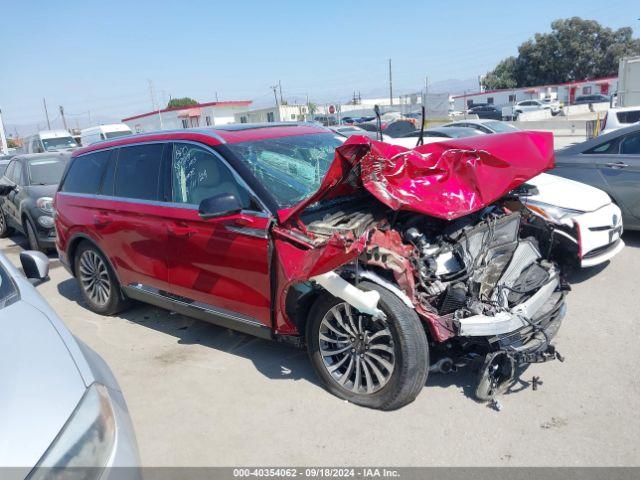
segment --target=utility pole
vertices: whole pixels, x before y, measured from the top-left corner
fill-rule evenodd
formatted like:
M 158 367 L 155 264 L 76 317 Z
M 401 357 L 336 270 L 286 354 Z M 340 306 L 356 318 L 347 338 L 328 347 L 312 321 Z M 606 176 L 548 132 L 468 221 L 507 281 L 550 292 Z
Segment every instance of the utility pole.
M 63 121 L 64 129 L 68 131 L 68 129 L 66 119 L 64 114 L 64 110 L 63 106 L 59 106 L 59 109 L 62 120 Z
M 47 99 L 43 98 L 44 109 L 47 122 L 48 131 L 49 130 L 51 130 L 50 121 L 49 119 L 47 107 L 46 100 Z
M 277 93 L 278 85 L 275 85 L 270 87 L 273 91 L 274 95 L 276 112 L 277 112 L 277 117 L 278 117 L 277 121 L 280 121 L 280 112 L 278 98 Z
M 389 78 L 389 91 L 390 105 L 393 105 L 393 99 L 392 80 L 392 60 L 390 59 L 388 60 Z
M 152 80 L 148 79 L 148 83 L 150 95 L 150 97 L 152 105 L 152 110 L 157 110 L 161 131 L 163 128 L 163 122 L 160 105 L 157 102 L 154 86 Z
M 0 151 L 4 154 L 8 154 L 8 148 L 2 117 L 2 113 L 0 109 Z
M 283 100 L 282 89 L 281 82 L 279 79 L 278 83 L 280 99 L 280 103 L 281 105 L 284 104 Z

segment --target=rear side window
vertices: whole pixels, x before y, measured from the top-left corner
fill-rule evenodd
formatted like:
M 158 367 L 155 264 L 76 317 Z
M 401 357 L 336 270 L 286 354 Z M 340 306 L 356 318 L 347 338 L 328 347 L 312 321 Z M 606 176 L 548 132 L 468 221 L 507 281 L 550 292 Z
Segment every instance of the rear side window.
M 620 154 L 636 155 L 640 155 L 640 133 L 636 133 L 625 136 L 621 142 L 620 149 Z
M 115 181 L 115 196 L 126 198 L 148 200 L 160 200 L 160 176 L 162 161 L 163 144 L 147 144 L 120 148 L 117 163 Z
M 640 109 L 635 111 L 629 111 L 619 112 L 616 114 L 619 122 L 627 124 L 635 123 L 640 121 Z
M 105 168 L 109 160 L 111 154 L 111 150 L 107 150 L 87 154 L 78 157 L 73 160 L 68 172 L 61 187 L 60 191 L 70 193 L 99 194 L 101 182 Z

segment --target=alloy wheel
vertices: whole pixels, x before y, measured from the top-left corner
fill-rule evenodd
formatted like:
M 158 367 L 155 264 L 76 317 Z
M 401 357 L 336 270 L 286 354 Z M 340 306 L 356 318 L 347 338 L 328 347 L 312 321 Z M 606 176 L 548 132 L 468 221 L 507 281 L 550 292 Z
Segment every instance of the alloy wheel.
M 86 250 L 81 255 L 79 261 L 79 269 L 81 285 L 90 300 L 100 307 L 105 306 L 109 301 L 111 294 L 111 285 L 107 266 L 103 259 L 95 252 L 91 250 Z
M 340 303 L 331 308 L 324 316 L 319 327 L 319 348 L 324 366 L 335 382 L 343 388 L 358 394 L 372 394 L 383 388 L 389 381 L 394 371 L 396 358 L 392 333 L 386 320 L 374 318 L 356 311 L 348 303 Z

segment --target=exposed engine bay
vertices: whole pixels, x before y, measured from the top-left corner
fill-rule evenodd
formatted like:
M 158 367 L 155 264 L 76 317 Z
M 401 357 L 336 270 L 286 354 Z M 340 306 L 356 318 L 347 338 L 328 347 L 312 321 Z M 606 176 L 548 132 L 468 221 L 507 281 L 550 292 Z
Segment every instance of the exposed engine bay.
M 540 252 L 540 243 L 545 241 L 544 231 L 528 227 L 529 216 L 516 197 L 501 200 L 474 213 L 455 220 L 439 219 L 411 212 L 395 212 L 382 208 L 373 208 L 371 199 L 351 202 L 346 206 L 311 212 L 303 217 L 308 235 L 317 246 L 337 236 L 347 242 L 366 237 L 366 245 L 355 261 L 340 268 L 340 275 L 357 286 L 359 279 L 366 278 L 384 282 L 410 303 L 425 323 L 433 350 L 441 352 L 440 359 L 432 364 L 431 369 L 446 372 L 463 365 L 481 363 L 476 394 L 480 399 L 488 399 L 507 388 L 519 365 L 550 360 L 557 356 L 551 340 L 557 331 L 564 312 L 564 292 L 567 288 L 556 265 Z

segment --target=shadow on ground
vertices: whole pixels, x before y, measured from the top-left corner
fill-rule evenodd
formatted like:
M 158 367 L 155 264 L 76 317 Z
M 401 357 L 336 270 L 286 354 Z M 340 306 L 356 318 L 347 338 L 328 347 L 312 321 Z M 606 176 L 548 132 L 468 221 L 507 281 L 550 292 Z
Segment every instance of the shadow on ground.
M 250 360 L 258 371 L 270 379 L 303 380 L 319 385 L 305 351 L 283 344 L 258 338 L 174 313 L 160 308 L 136 302 L 127 310 L 119 314 L 119 317 L 130 322 L 176 337 L 178 344 L 187 345 L 197 344 L 241 357 Z M 66 298 L 86 308 L 75 279 L 70 278 L 58 284 L 58 292 Z

